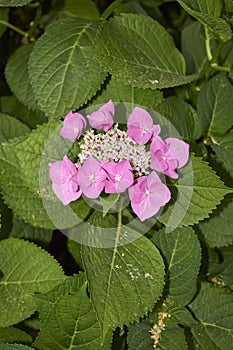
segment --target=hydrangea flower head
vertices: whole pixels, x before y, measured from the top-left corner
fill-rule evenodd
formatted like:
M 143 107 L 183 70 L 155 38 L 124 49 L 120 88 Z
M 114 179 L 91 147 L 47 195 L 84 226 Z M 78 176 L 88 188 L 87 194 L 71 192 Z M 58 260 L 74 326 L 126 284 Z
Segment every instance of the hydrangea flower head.
M 171 194 L 167 186 L 161 182 L 161 180 L 157 174 L 153 171 L 147 176 L 143 176 L 138 178 L 132 186 L 128 190 L 132 208 L 133 210 L 140 219 L 142 221 L 146 220 L 154 215 L 159 211 L 161 207 L 168 203 L 171 197 Z
M 161 130 L 160 125 L 154 125 L 151 115 L 145 110 L 136 106 L 128 118 L 127 131 L 121 130 L 117 122 L 113 127 L 114 103 L 110 100 L 97 111 L 87 115 L 90 124 L 92 129 L 82 132 L 87 123 L 81 114 L 70 112 L 65 118 L 63 127 L 60 133 L 61 136 L 74 140 L 82 136 L 82 141 L 80 145 L 80 152 L 77 156 L 79 166 L 74 165 L 65 155 L 62 161 L 50 163 L 50 178 L 52 182 L 53 191 L 61 201 L 65 205 L 79 198 L 82 193 L 87 197 L 93 199 L 98 198 L 104 190 L 106 194 L 128 192 L 132 209 L 141 221 L 145 220 L 157 214 L 161 208 L 168 203 L 171 197 L 170 190 L 161 180 L 156 172 L 160 172 L 175 179 L 179 176 L 176 171 L 187 164 L 189 157 L 189 145 L 178 138 L 170 138 L 162 139 L 159 135 Z M 106 132 L 95 132 L 101 128 Z M 151 142 L 149 151 L 147 146 L 147 142 Z
M 99 110 L 90 114 L 91 115 L 87 115 L 87 117 L 92 128 L 97 129 L 102 129 L 106 132 L 111 128 L 114 122 L 113 118 L 115 109 L 112 100 L 109 100 L 106 104 L 99 108 Z
M 189 156 L 189 145 L 183 141 L 176 138 L 168 138 L 164 140 L 158 136 L 154 137 L 150 147 L 151 159 L 151 168 L 162 173 L 167 175 L 175 179 L 180 176 L 174 171 L 184 166 L 188 162 Z
M 68 205 L 72 201 L 76 200 L 81 196 L 82 192 L 79 185 L 78 179 L 78 175 L 79 169 L 69 160 L 67 156 L 64 156 L 63 160 L 52 163 L 49 163 L 49 174 L 52 181 L 52 188 L 57 197 L 61 200 L 64 205 Z
M 72 111 L 68 113 L 64 119 L 63 124 L 63 126 L 60 132 L 60 134 L 61 136 L 70 140 L 73 142 L 81 136 L 83 130 L 86 126 L 86 122 L 83 116 L 79 113 L 73 113 Z
M 139 107 L 135 107 L 133 111 L 130 115 L 127 122 L 127 135 L 133 140 L 137 142 L 138 144 L 143 145 L 150 141 L 153 135 L 156 136 L 160 133 L 160 126 L 158 125 L 153 125 L 153 120 L 149 113 L 145 110 Z

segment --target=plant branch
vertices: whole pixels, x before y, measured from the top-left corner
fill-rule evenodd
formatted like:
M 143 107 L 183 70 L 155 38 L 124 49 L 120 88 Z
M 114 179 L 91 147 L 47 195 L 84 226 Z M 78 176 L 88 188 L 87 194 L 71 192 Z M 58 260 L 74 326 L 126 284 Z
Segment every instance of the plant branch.
M 5 20 L 0 20 L 0 24 L 2 24 L 16 32 L 21 35 L 25 37 L 28 37 L 28 33 L 13 25 L 8 22 L 4 21 Z

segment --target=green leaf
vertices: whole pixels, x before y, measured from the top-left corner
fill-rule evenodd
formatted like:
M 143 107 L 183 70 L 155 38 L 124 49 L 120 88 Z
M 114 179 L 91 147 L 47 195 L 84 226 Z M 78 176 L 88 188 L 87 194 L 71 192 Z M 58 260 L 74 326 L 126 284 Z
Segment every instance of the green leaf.
M 6 28 L 5 24 L 1 23 L 1 21 L 8 22 L 9 13 L 9 9 L 7 8 L 0 8 L 0 38 L 3 35 L 7 27 Z
M 199 120 L 196 112 L 191 105 L 178 98 L 173 96 L 167 98 L 160 104 L 156 107 L 156 111 L 158 112 L 168 120 L 177 131 L 182 138 L 189 139 L 198 139 L 201 135 L 201 129 Z
M 220 205 L 214 213 L 209 218 L 203 222 L 199 223 L 199 228 L 201 232 L 204 236 L 206 243 L 212 248 L 217 247 L 221 247 L 226 246 L 233 243 L 233 225 L 232 218 L 233 202 L 232 198 L 226 198 Z
M 32 85 L 35 96 L 38 103 L 41 108 L 49 117 L 58 119 L 62 117 L 71 110 L 77 109 L 85 103 L 99 90 L 106 75 L 105 71 L 101 68 L 95 57 L 94 51 L 96 43 L 96 35 L 102 25 L 98 22 L 92 23 L 88 21 L 80 20 L 71 18 L 67 18 L 56 22 L 49 26 L 46 31 L 36 43 L 29 61 L 29 71 Z
M 109 327 L 116 328 L 137 320 L 153 308 L 154 304 L 161 294 L 164 282 L 164 267 L 162 259 L 156 247 L 146 238 L 139 235 L 136 231 L 133 235 L 127 227 L 121 226 L 115 229 L 116 220 L 111 220 L 111 216 L 105 216 L 103 219 L 101 215 L 97 213 L 88 220 L 89 226 L 85 228 L 84 236 L 86 245 L 82 245 L 82 253 L 83 261 L 88 280 L 91 299 L 96 310 L 101 327 L 103 339 Z M 111 238 L 108 243 L 101 227 L 101 225 L 104 225 Z M 106 246 L 107 243 L 109 248 L 101 248 Z
M 27 333 L 17 328 L 12 327 L 8 327 L 6 328 L 0 328 L 0 337 L 1 343 L 16 343 L 31 344 L 32 342 L 32 337 Z
M 200 2 L 197 0 L 177 0 L 182 7 L 193 17 L 195 18 L 209 30 L 214 33 L 215 36 L 221 41 L 226 42 L 230 40 L 232 36 L 231 27 L 224 19 L 220 18 L 222 4 L 222 0 L 204 0 Z
M 2 96 L 1 98 L 0 96 L 0 101 L 1 109 L 3 113 L 11 115 L 18 119 L 27 125 L 31 128 L 35 128 L 39 125 L 44 123 L 48 120 L 47 119 L 44 114 L 40 111 L 32 111 L 18 101 L 15 96 Z
M 127 85 L 123 82 L 112 77 L 110 81 L 106 86 L 106 88 L 102 91 L 101 95 L 97 97 L 94 102 L 97 104 L 107 103 L 110 99 L 114 102 L 120 102 L 129 103 L 142 106 L 153 109 L 160 103 L 162 102 L 163 98 L 162 93 L 158 90 L 144 89 Z
M 23 345 L 17 344 L 0 344 L 0 350 L 27 350 L 34 349 L 34 348 Z
M 152 240 L 165 258 L 165 263 L 167 267 L 166 276 L 166 280 L 168 284 L 168 296 L 167 298 L 168 302 L 181 305 L 186 305 L 191 301 L 196 291 L 197 285 L 197 278 L 200 265 L 201 251 L 199 242 L 192 228 L 178 228 L 173 231 L 168 233 L 164 229 L 154 234 Z
M 42 201 L 38 194 L 33 194 L 25 183 L 23 178 L 19 174 L 20 165 L 18 162 L 17 157 L 15 153 L 15 143 L 8 143 L 10 144 L 5 144 L 0 147 L 0 170 L 1 168 L 0 184 L 4 200 L 7 204 L 14 212 L 17 215 L 27 222 L 34 226 L 38 226 L 47 229 L 52 229 L 56 228 L 50 219 L 44 207 L 47 203 L 47 205 L 52 204 L 45 199 Z
M 68 250 L 75 260 L 79 267 L 83 270 L 84 270 L 83 265 L 81 253 L 81 245 L 80 243 L 75 241 L 71 239 L 68 239 L 67 244 L 67 246 Z
M 0 143 L 7 141 L 16 137 L 17 137 L 21 136 L 30 131 L 30 129 L 26 125 L 19 121 L 15 118 L 6 114 L 4 114 L 0 113 Z
M 46 248 L 51 241 L 52 239 L 53 231 L 51 230 L 47 230 L 40 228 L 34 227 L 24 222 L 15 216 L 13 216 L 12 230 L 11 231 L 9 237 L 12 237 L 25 239 L 33 242 L 45 248 Z
M 206 52 L 205 42 L 204 38 L 200 34 L 201 28 L 201 24 L 198 22 L 194 22 L 187 26 L 182 30 L 181 38 L 181 42 L 182 52 L 186 60 L 187 68 L 187 72 L 190 74 L 196 72 L 200 73 L 203 69 L 207 66 L 208 60 Z
M 169 320 L 169 322 L 174 323 L 185 326 L 189 327 L 198 321 L 194 320 L 191 314 L 188 309 L 183 306 L 171 304 L 168 304 L 166 310 L 166 312 L 170 315 Z
M 85 350 L 98 350 L 102 349 L 109 350 L 111 345 L 111 336 L 108 337 L 108 340 L 102 347 L 100 341 L 100 327 L 94 310 L 86 291 L 86 282 L 76 290 L 69 294 L 59 295 L 55 291 L 57 297 L 47 310 L 42 326 L 41 330 L 34 344 L 38 348 L 42 350 L 49 349 L 68 349 L 79 348 Z
M 58 14 L 60 19 L 61 18 L 74 17 L 95 21 L 99 20 L 99 16 L 100 16 L 98 8 L 95 3 L 91 0 L 65 0 L 64 6 L 61 8 Z
M 218 143 L 211 143 L 211 146 L 217 156 L 219 161 L 221 162 L 223 167 L 231 177 L 232 179 L 233 177 L 233 166 L 232 168 L 233 160 L 233 131 L 231 131 L 225 135 Z
M 202 126 L 203 134 L 212 137 L 219 136 L 223 136 L 231 127 L 233 123 L 232 119 L 233 99 L 233 88 L 227 79 L 223 74 L 219 74 L 210 80 L 204 87 L 201 91 L 199 96 L 197 109 Z
M 201 349 L 231 349 L 233 338 L 233 331 L 232 327 L 233 321 L 233 296 L 222 289 L 211 285 L 207 283 L 203 283 L 199 294 L 189 306 L 197 319 L 199 319 L 200 323 L 199 325 L 192 328 L 192 332 Z
M 219 269 L 221 269 L 221 272 L 217 275 L 218 280 L 222 282 L 230 288 L 233 289 L 233 247 L 231 246 L 220 249 L 223 257 L 223 262 L 219 265 Z
M 0 327 L 6 327 L 19 322 L 30 316 L 36 309 L 35 301 L 29 296 L 35 293 L 45 293 L 51 289 L 65 278 L 62 270 L 55 259 L 45 251 L 33 244 L 20 239 L 10 238 L 0 242 L 0 269 L 3 275 L 0 281 L 0 296 L 1 302 L 0 311 Z
M 0 196 L 0 240 L 1 240 L 8 237 L 11 230 L 12 224 L 12 214 L 10 209 L 3 203 L 2 196 Z
M 128 330 L 127 338 L 127 342 L 129 350 L 140 350 L 153 349 L 153 341 L 151 338 L 151 333 L 149 333 L 150 329 L 152 328 L 151 323 L 147 320 L 149 319 L 145 319 L 140 322 L 141 323 L 136 323 L 129 325 Z
M 226 187 L 212 169 L 201 158 L 191 155 L 189 163 L 183 168 L 179 170 L 180 178 L 174 183 L 169 185 L 172 194 L 172 198 L 169 205 L 167 206 L 165 211 L 159 216 L 159 221 L 166 225 L 168 230 L 178 227 L 192 225 L 208 217 L 210 213 L 214 210 L 226 194 L 231 193 L 232 189 Z
M 13 7 L 23 6 L 33 1 L 31 0 L 0 0 L 0 6 Z
M 48 175 L 49 166 L 48 165 L 50 161 L 54 161 L 61 160 L 67 152 L 72 143 L 69 141 L 59 136 L 59 132 L 62 124 L 60 121 L 53 121 L 40 126 L 34 130 L 24 138 L 17 143 L 15 147 L 16 154 L 19 161 L 21 174 L 27 184 L 35 193 L 40 190 L 40 181 L 42 181 L 41 177 Z M 46 187 L 45 191 L 49 191 Z
M 165 330 L 161 332 L 161 336 L 158 344 L 160 349 L 163 350 L 171 350 L 169 349 L 176 350 L 181 350 L 189 349 L 186 340 L 185 336 L 184 329 L 178 326 L 174 325 L 166 325 Z
M 164 28 L 156 21 L 151 18 L 141 15 L 125 14 L 116 17 L 105 24 L 100 34 L 97 49 L 100 62 L 116 78 L 127 84 L 141 88 L 149 88 L 153 89 L 170 87 L 185 84 L 195 79 L 195 76 L 185 76 L 185 63 L 184 58 L 175 46 L 172 38 Z
M 29 57 L 31 53 L 34 45 L 24 45 L 18 48 L 14 54 L 10 58 L 7 63 L 5 70 L 5 75 L 9 86 L 11 90 L 22 104 L 26 105 L 29 109 L 36 110 L 38 109 L 29 79 L 28 69 L 28 65 Z

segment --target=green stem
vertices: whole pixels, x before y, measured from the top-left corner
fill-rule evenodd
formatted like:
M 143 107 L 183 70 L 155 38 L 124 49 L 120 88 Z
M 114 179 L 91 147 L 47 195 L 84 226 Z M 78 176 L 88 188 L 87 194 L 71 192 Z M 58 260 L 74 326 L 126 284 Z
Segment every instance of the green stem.
M 5 20 L 0 20 L 0 24 L 2 24 L 18 33 L 19 34 L 25 37 L 28 37 L 28 33 L 11 24 L 7 22 L 3 21 Z
M 205 43 L 207 56 L 209 61 L 211 61 L 213 58 L 210 45 L 210 39 L 208 31 L 208 30 L 205 26 L 205 34 L 206 36 Z
M 40 21 L 42 13 L 42 9 L 40 5 L 38 8 L 37 6 L 36 14 L 35 18 L 31 27 L 28 32 L 28 35 L 31 41 L 33 41 L 36 39 L 33 37 L 35 29 L 38 25 Z
M 106 20 L 113 12 L 123 1 L 124 0 L 117 0 L 115 1 L 107 7 L 107 8 L 102 14 L 100 19 L 102 20 Z
M 231 71 L 230 68 L 231 67 L 220 66 L 216 63 L 211 63 L 211 67 L 214 69 L 218 71 L 227 72 L 229 73 Z

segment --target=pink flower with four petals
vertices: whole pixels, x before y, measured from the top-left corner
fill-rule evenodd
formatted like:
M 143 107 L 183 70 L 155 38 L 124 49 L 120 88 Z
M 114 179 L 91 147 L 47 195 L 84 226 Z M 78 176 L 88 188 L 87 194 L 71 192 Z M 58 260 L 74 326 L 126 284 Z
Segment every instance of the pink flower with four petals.
M 92 157 L 88 157 L 80 169 L 78 178 L 79 184 L 83 193 L 86 197 L 94 199 L 94 198 L 98 198 L 102 191 L 103 191 L 105 184 L 107 175 L 106 173 L 101 166 L 101 162 Z
M 108 100 L 110 101 L 104 105 L 101 107 L 100 107 L 98 111 L 94 112 L 89 115 L 87 115 L 87 117 L 92 128 L 93 127 L 95 129 L 102 129 L 106 132 L 111 128 L 114 122 L 113 118 L 115 109 L 112 100 Z
M 78 175 L 79 169 L 69 160 L 67 156 L 64 156 L 63 160 L 55 162 L 49 164 L 50 169 L 49 170 L 50 179 L 52 180 L 52 188 L 57 197 L 61 200 L 64 205 L 68 205 L 72 201 L 76 200 L 81 196 L 82 192 L 79 185 L 78 180 Z
M 86 122 L 83 116 L 79 113 L 73 113 L 72 111 L 68 113 L 64 119 L 63 124 L 63 126 L 60 132 L 60 136 L 61 136 L 70 140 L 73 142 L 81 136 L 83 130 L 86 126 Z
M 184 166 L 188 162 L 189 156 L 189 145 L 183 141 L 176 138 L 168 138 L 164 141 L 158 136 L 153 138 L 150 148 L 151 160 L 151 168 L 169 176 L 172 178 L 178 178 L 179 176 L 175 171 L 175 169 L 178 169 Z
M 150 141 L 153 136 L 157 136 L 160 132 L 161 130 L 159 125 L 155 125 L 153 124 L 153 120 L 149 113 L 145 110 L 139 107 L 135 107 L 133 111 L 130 115 L 128 119 L 127 126 L 127 134 L 130 138 L 138 143 L 138 144 L 143 145 Z
M 112 162 L 107 162 L 103 164 L 103 168 L 106 172 L 107 176 L 107 178 L 105 186 L 105 192 L 108 193 L 119 193 L 123 192 L 133 184 L 134 180 L 133 171 L 132 173 L 132 168 L 128 159 L 127 159 L 118 163 Z
M 160 209 L 163 206 L 170 200 L 171 196 L 170 191 L 166 185 L 162 183 L 158 175 L 153 171 L 147 176 L 142 176 L 137 179 L 133 185 L 128 190 L 132 208 L 135 213 L 141 221 L 143 221 L 151 217 L 157 213 Z

